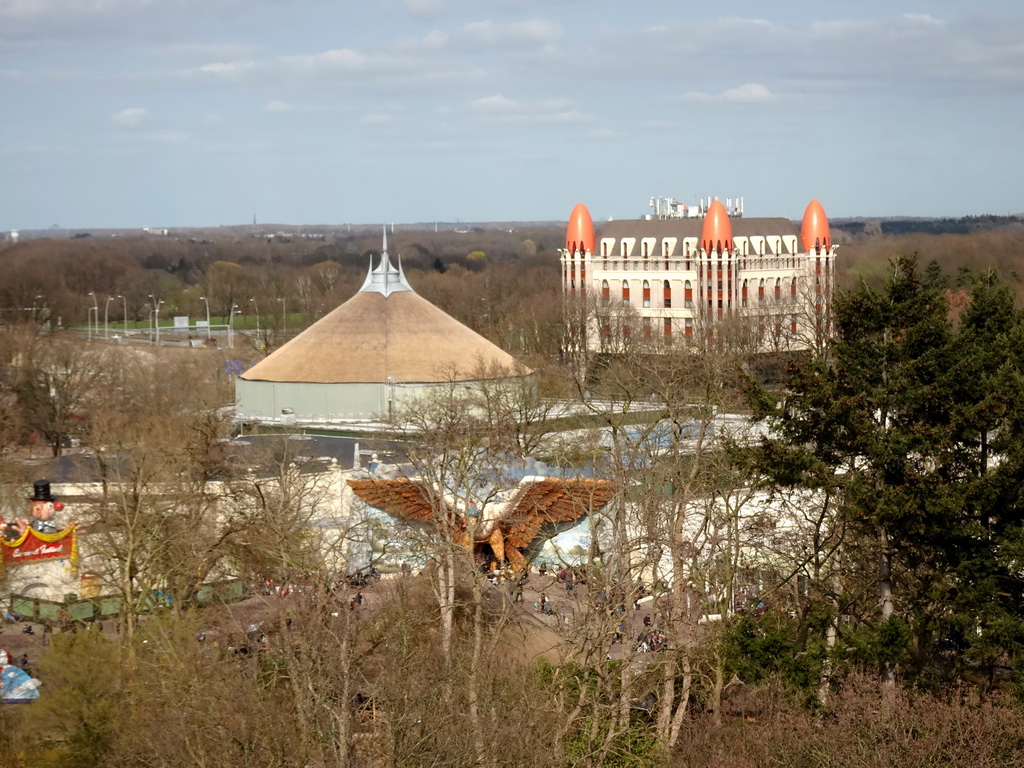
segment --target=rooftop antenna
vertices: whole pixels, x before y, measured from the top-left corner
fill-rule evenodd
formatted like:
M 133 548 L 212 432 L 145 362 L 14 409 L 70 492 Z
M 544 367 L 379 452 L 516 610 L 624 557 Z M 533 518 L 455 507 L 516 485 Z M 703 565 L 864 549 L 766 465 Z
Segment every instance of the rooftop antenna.
M 383 240 L 381 260 L 381 270 L 384 276 L 384 292 L 387 296 L 388 272 L 390 267 L 387 250 L 387 228 L 385 224 L 383 231 Z

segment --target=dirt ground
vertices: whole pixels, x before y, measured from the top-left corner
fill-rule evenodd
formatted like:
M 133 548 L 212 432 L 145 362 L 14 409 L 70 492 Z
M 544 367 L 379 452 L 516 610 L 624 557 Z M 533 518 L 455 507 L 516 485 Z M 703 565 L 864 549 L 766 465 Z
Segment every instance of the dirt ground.
M 512 589 L 506 584 L 499 583 L 487 590 L 487 601 L 517 610 L 521 618 L 507 629 L 509 653 L 525 664 L 540 657 L 557 664 L 563 657 L 565 637 L 569 632 L 579 603 L 586 598 L 586 587 L 577 585 L 570 592 L 551 572 L 542 577 L 535 571 L 529 578 L 520 602 L 514 602 Z M 249 628 L 280 614 L 282 609 L 291 598 L 274 595 L 258 595 L 208 611 L 203 629 L 210 635 L 230 639 L 243 637 Z M 47 649 L 47 639 L 41 622 L 0 623 L 0 648 L 6 649 L 17 662 L 23 655 L 27 657 L 30 671 Z M 362 588 L 363 602 L 357 609 L 357 615 L 369 616 L 397 585 L 401 577 L 396 574 Z M 643 630 L 644 617 L 652 614 L 652 603 L 648 597 L 637 611 L 631 604 L 622 612 L 623 644 L 632 643 Z M 119 628 L 117 620 L 103 620 L 76 630 L 101 632 L 113 640 Z M 551 601 L 551 612 L 540 611 L 542 593 Z M 611 654 L 614 658 L 625 651 L 624 645 L 612 645 Z

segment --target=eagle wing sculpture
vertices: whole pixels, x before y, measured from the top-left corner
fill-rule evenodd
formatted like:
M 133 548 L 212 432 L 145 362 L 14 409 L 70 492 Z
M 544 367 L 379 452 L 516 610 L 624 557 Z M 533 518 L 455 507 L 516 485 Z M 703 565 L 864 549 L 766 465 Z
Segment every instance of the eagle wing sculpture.
M 489 545 L 499 563 L 508 561 L 518 568 L 524 561 L 523 551 L 537 538 L 545 524 L 573 522 L 605 506 L 611 499 L 615 491 L 614 485 L 607 481 L 584 478 L 549 478 L 527 477 L 522 480 L 507 501 L 488 505 L 482 510 L 483 520 L 474 529 L 474 541 L 470 542 L 464 512 L 455 510 L 451 503 L 422 480 L 411 478 L 349 480 L 348 484 L 359 498 L 369 505 L 397 517 L 418 522 L 440 522 L 439 517 L 452 522 L 457 541 L 474 548 L 485 543 Z

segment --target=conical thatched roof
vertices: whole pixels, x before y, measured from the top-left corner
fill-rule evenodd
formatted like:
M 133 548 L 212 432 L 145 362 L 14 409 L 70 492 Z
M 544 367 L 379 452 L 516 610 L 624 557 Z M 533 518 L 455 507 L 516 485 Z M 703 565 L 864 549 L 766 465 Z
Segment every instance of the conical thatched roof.
M 248 381 L 323 383 L 346 383 L 387 382 L 389 378 L 396 383 L 433 383 L 525 375 L 531 373 L 510 355 L 412 291 L 400 268 L 392 267 L 388 259 L 385 240 L 385 251 L 377 268 L 370 271 L 362 289 L 354 296 L 242 375 Z

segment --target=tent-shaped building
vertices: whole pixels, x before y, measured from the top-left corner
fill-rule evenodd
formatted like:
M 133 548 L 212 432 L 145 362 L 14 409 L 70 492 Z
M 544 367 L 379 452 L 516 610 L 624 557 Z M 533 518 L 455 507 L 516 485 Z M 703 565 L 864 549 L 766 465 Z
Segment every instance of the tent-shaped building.
M 456 383 L 471 386 L 479 380 L 526 376 L 532 373 L 504 351 L 413 292 L 400 266 L 391 265 L 385 235 L 383 252 L 376 268 L 371 267 L 360 292 L 243 374 L 236 382 L 236 420 L 244 423 L 291 424 L 318 424 L 389 419 L 398 406 L 436 387 Z

